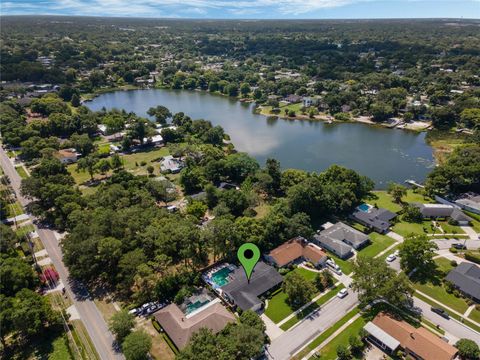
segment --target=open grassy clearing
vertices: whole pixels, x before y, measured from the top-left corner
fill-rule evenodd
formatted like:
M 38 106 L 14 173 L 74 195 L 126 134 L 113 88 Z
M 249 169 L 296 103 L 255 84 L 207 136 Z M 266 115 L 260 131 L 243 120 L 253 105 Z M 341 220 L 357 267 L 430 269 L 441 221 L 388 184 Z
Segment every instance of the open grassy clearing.
M 395 240 L 387 236 L 379 234 L 375 232 L 369 234 L 372 243 L 358 252 L 358 255 L 365 256 L 373 257 L 375 256 L 387 248 L 395 243 Z
M 16 166 L 15 168 L 21 178 L 24 179 L 28 178 L 29 176 L 26 171 L 24 167 L 22 166 Z

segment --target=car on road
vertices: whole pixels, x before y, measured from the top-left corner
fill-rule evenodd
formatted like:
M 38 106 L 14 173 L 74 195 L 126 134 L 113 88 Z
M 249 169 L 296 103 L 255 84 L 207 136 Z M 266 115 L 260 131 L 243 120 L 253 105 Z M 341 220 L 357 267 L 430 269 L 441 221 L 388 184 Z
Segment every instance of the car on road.
M 447 311 L 441 308 L 432 307 L 431 310 L 433 312 L 441 316 L 446 319 L 449 319 L 450 317 Z
M 337 297 L 341 299 L 347 296 L 348 295 L 348 291 L 345 287 L 344 289 L 342 289 L 338 292 Z
M 393 254 L 389 254 L 391 255 L 387 256 L 386 261 L 389 262 L 393 262 L 396 258 L 397 257 Z
M 467 249 L 465 245 L 461 243 L 456 243 L 452 244 L 452 247 L 458 250 L 465 250 Z

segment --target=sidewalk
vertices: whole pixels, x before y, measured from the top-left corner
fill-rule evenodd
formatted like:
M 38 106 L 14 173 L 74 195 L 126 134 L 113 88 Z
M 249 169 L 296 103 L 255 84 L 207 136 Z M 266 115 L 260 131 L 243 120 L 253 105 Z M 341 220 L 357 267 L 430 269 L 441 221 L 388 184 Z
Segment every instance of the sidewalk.
M 338 329 L 330 336 L 318 346 L 307 354 L 306 356 L 301 359 L 303 360 L 307 360 L 314 355 L 318 351 L 324 347 L 343 331 L 356 320 L 362 315 L 359 313 L 349 320 Z

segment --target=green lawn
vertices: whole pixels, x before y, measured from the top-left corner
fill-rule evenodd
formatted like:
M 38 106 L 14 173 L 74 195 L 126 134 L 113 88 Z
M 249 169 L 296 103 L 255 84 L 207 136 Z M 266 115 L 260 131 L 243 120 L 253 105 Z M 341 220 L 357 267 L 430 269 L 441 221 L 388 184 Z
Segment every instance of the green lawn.
M 349 347 L 349 340 L 350 336 L 354 335 L 355 336 L 359 334 L 360 330 L 364 327 L 366 323 L 364 317 L 359 317 L 324 347 L 320 351 L 320 358 L 327 360 L 333 360 L 337 359 L 337 355 L 336 350 L 338 346 L 342 344 Z
M 339 266 L 344 274 L 349 275 L 353 270 L 353 261 L 340 259 L 339 257 L 332 253 L 327 250 L 326 250 L 329 257 L 333 259 Z
M 7 217 L 14 217 L 20 215 L 24 213 L 23 209 L 21 205 L 17 200 L 15 203 L 12 203 L 8 204 L 7 211 Z
M 439 221 L 438 223 L 447 235 L 448 234 L 465 234 L 465 232 L 460 228 L 462 227 L 449 224 L 447 221 Z
M 281 324 L 280 328 L 285 331 L 287 330 L 314 311 L 331 299 L 342 289 L 345 287 L 342 283 L 331 290 L 321 297 L 314 303 L 309 306 L 302 311 L 297 314 L 282 325 Z
M 365 203 L 366 202 L 372 205 L 376 205 L 380 208 L 384 208 L 389 210 L 393 212 L 399 212 L 403 207 L 399 204 L 395 203 L 390 195 L 385 191 L 373 191 L 374 198 L 365 199 Z M 433 203 L 433 200 L 418 193 L 415 193 L 412 189 L 408 189 L 406 195 L 402 199 L 403 202 L 410 203 L 414 202 L 425 203 Z
M 416 234 L 435 234 L 433 233 L 441 234 L 439 230 L 437 229 L 434 230 L 432 227 L 432 223 L 429 219 L 420 223 L 413 223 L 402 221 L 396 223 L 393 227 L 393 231 L 403 236 L 407 236 L 413 233 Z
M 24 359 L 37 359 L 60 360 L 73 360 L 73 356 L 69 347 L 70 345 L 66 334 L 62 332 L 48 332 L 38 337 L 31 342 L 19 349 L 13 354 L 13 358 Z
M 295 311 L 295 310 L 291 308 L 287 302 L 287 295 L 282 290 L 268 300 L 268 306 L 265 310 L 265 314 L 274 322 L 277 323 L 285 318 Z M 298 273 L 308 280 L 312 280 L 316 277 L 317 273 L 300 267 L 296 267 L 293 271 Z M 317 294 L 313 295 L 317 297 Z
M 17 236 L 21 238 L 25 236 L 29 233 L 34 231 L 35 230 L 33 225 L 29 224 L 18 228 L 15 232 L 17 235 Z
M 371 240 L 371 244 L 366 247 L 362 249 L 358 252 L 359 255 L 373 257 L 375 256 L 387 248 L 395 243 L 395 240 L 387 236 L 379 234 L 375 232 L 371 232 L 369 236 Z
M 19 166 L 15 167 L 15 168 L 21 178 L 24 179 L 28 178 L 29 176 L 26 171 L 24 167 L 22 166 Z
M 306 348 L 296 355 L 293 359 L 300 359 L 307 355 L 311 351 L 321 344 L 342 326 L 352 318 L 359 312 L 359 308 L 355 308 L 348 313 L 331 327 L 327 329 L 311 342 L 306 346 Z
M 468 304 L 462 298 L 458 298 L 453 295 L 448 293 L 443 286 L 439 285 L 435 285 L 430 282 L 423 283 L 414 283 L 414 288 L 429 296 L 434 299 L 448 307 L 459 312 L 463 314 L 468 308 Z
M 474 309 L 473 309 L 471 313 L 470 313 L 468 317 L 473 320 L 477 322 L 478 323 L 480 323 L 480 310 Z
M 479 233 L 480 231 L 480 215 L 478 214 L 473 213 L 466 211 L 464 211 L 465 213 L 473 219 L 472 224 L 472 226 L 477 233 Z
M 453 267 L 451 264 L 451 262 L 449 259 L 442 257 L 438 258 L 437 258 L 434 260 L 437 265 L 439 270 L 445 273 L 447 273 L 454 268 Z

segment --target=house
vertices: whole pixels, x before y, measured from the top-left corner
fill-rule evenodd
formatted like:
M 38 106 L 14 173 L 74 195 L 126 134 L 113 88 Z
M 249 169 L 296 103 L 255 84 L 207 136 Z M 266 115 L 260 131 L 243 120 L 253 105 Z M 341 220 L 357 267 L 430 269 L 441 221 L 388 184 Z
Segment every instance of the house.
M 307 108 L 307 107 L 316 106 L 319 104 L 320 100 L 320 98 L 318 97 L 305 97 L 302 99 L 303 105 L 303 106 Z
M 371 229 L 380 233 L 386 233 L 389 229 L 391 225 L 390 220 L 394 219 L 398 214 L 388 211 L 390 210 L 379 208 L 371 208 L 367 211 L 364 211 L 357 209 L 351 216 L 352 219 L 362 224 Z
M 236 320 L 235 316 L 222 305 L 220 300 L 202 292 L 202 293 L 191 296 L 180 305 L 173 303 L 165 307 L 154 314 L 155 319 L 159 324 L 178 349 L 182 349 L 186 346 L 193 335 L 202 328 L 206 328 L 211 330 L 215 334 L 224 329 L 227 324 L 235 322 Z
M 260 260 L 256 265 L 253 271 L 249 283 L 247 280 L 245 272 L 243 268 L 236 268 L 229 276 L 230 279 L 228 283 L 220 288 L 222 296 L 225 300 L 233 306 L 237 306 L 244 311 L 249 310 L 258 311 L 262 309 L 264 304 L 260 298 L 264 294 L 277 288 L 283 281 L 282 276 L 271 266 Z
M 457 349 L 423 327 L 416 328 L 404 321 L 397 320 L 386 314 L 380 312 L 372 321 L 367 323 L 364 328 L 369 335 L 368 339 L 377 346 L 389 354 L 394 354 L 400 348 L 404 350 L 407 355 L 415 359 L 432 360 L 450 360 L 454 359 L 457 353 Z
M 97 125 L 98 132 L 102 134 L 103 135 L 105 135 L 107 132 L 107 126 L 103 124 L 98 124 L 100 125 Z
M 480 267 L 472 263 L 462 262 L 456 267 L 450 271 L 446 277 L 446 280 L 453 284 L 453 286 L 467 296 L 471 298 L 475 301 L 480 303 Z
M 164 156 L 161 161 L 160 168 L 162 172 L 169 172 L 174 174 L 180 172 L 180 171 L 184 166 L 184 162 L 179 159 L 177 159 L 170 155 Z
M 148 137 L 143 138 L 143 143 L 145 144 L 156 145 L 154 146 L 163 144 L 163 137 L 159 134 L 157 134 L 153 136 L 146 138 Z
M 415 203 L 411 205 L 418 207 L 421 213 L 424 218 L 436 219 L 441 218 L 450 218 L 456 221 L 461 226 L 465 225 L 469 225 L 472 220 L 473 219 L 466 215 L 460 210 L 451 205 L 443 204 L 423 204 Z
M 299 259 L 303 259 L 312 263 L 317 267 L 323 266 L 326 262 L 327 258 L 327 254 L 319 247 L 312 243 L 310 243 L 304 238 L 299 236 L 288 241 L 274 249 L 267 255 L 265 257 L 269 262 L 280 268 L 292 263 Z
M 314 236 L 314 242 L 318 245 L 332 252 L 343 259 L 347 258 L 353 254 L 353 249 L 357 250 L 367 245 L 370 241 L 369 237 L 361 232 L 341 222 L 337 222 L 337 223 L 321 231 Z
M 75 163 L 78 159 L 79 155 L 76 151 L 76 150 L 72 148 L 73 149 L 63 149 L 58 151 L 53 155 L 58 159 L 64 164 L 68 164 Z
M 293 104 L 294 103 L 298 103 L 302 101 L 302 97 L 298 95 L 294 94 L 289 94 L 285 99 L 285 101 Z
M 341 107 L 341 111 L 345 113 L 351 111 L 351 107 L 350 106 L 345 104 L 346 105 L 342 105 Z

